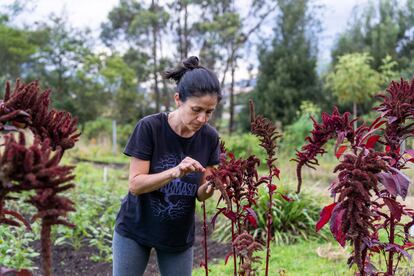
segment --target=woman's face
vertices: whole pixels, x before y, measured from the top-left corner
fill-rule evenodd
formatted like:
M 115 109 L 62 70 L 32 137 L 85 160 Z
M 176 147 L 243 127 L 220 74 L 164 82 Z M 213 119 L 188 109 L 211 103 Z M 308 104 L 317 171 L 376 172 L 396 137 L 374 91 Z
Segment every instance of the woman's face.
M 217 105 L 218 101 L 217 96 L 208 94 L 200 97 L 188 97 L 185 102 L 180 101 L 177 93 L 175 99 L 177 104 L 180 117 L 182 123 L 188 130 L 196 132 L 205 124 L 209 121 Z

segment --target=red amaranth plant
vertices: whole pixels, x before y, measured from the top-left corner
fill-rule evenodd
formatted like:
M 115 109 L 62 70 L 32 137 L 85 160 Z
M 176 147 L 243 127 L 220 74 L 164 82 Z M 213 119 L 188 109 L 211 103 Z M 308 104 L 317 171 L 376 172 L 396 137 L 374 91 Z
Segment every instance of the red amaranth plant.
M 414 135 L 414 79 L 410 85 L 402 79 L 400 83 L 392 82 L 384 94 L 377 96 L 383 101 L 376 109 L 380 114 L 369 127 L 362 125 L 356 129 L 352 129 L 348 113 L 340 114 L 336 108 L 331 115 L 324 113 L 320 124 L 314 120 L 314 127 L 310 136 L 306 138 L 307 143 L 297 154 L 298 191 L 300 191 L 301 177 L 300 171 L 304 165 L 314 168 L 318 163 L 315 155 L 327 152 L 322 148 L 329 139 L 337 139 L 335 153 L 340 163 L 333 172 L 338 172 L 338 179 L 331 184 L 330 189 L 335 202 L 323 208 L 316 230 L 321 229 L 329 220 L 331 232 L 339 243 L 344 246 L 347 240 L 353 247 L 353 251 L 348 263 L 357 265 L 360 275 L 394 275 L 402 258 L 411 259 L 408 250 L 414 250 L 414 238 L 409 236 L 409 230 L 414 224 L 414 210 L 408 209 L 397 200 L 398 195 L 405 200 L 410 180 L 400 171 L 406 168 L 406 163 L 414 160 L 411 155 L 413 151 L 401 151 L 403 142 Z M 381 255 L 386 256 L 386 268 L 384 272 L 380 272 L 380 268 L 376 268 L 371 260 L 374 255 Z M 387 242 L 380 241 L 379 236 L 381 232 L 387 233 Z M 385 152 L 379 150 L 377 143 L 385 146 Z M 350 146 L 341 145 L 346 139 Z
M 233 247 L 234 275 L 254 275 L 253 264 L 259 260 L 253 256 L 253 252 L 262 248 L 253 238 L 249 232 L 253 229 L 257 227 L 257 216 L 253 208 L 256 204 L 258 193 L 257 188 L 262 184 L 266 184 L 269 194 L 269 206 L 266 215 L 266 226 L 267 230 L 266 249 L 266 275 L 268 275 L 269 260 L 270 254 L 270 243 L 272 239 L 272 196 L 276 189 L 276 185 L 272 183 L 273 177 L 279 178 L 280 170 L 273 164 L 276 160 L 276 141 L 280 136 L 272 122 L 261 116 L 256 116 L 252 102 L 250 102 L 251 112 L 251 132 L 259 138 L 260 142 L 260 146 L 264 148 L 267 154 L 266 162 L 269 172 L 267 176 L 258 177 L 257 168 L 260 164 L 260 160 L 256 157 L 252 155 L 246 159 L 238 159 L 231 153 L 227 152 L 222 143 L 222 153 L 220 159 L 220 163 L 217 169 L 213 171 L 209 179 L 221 193 L 220 199 L 226 202 L 226 208 L 220 208 L 212 220 L 213 226 L 217 215 L 221 213 L 231 220 L 232 242 Z M 239 259 L 239 268 L 237 273 L 237 259 Z M 246 241 L 253 246 L 248 248 Z
M 276 185 L 272 184 L 273 177 L 277 177 L 279 179 L 280 170 L 275 166 L 276 156 L 276 149 L 277 145 L 276 140 L 281 137 L 274 124 L 269 120 L 259 115 L 257 117 L 255 113 L 253 103 L 250 99 L 251 128 L 251 132 L 259 138 L 260 142 L 260 146 L 266 150 L 267 155 L 266 162 L 268 169 L 268 176 L 260 178 L 267 185 L 269 197 L 269 201 L 267 215 L 267 231 L 266 254 L 266 266 L 265 275 L 267 276 L 269 268 L 270 248 L 270 244 L 272 237 L 272 233 L 271 229 L 273 224 L 272 214 L 273 194 L 277 188 Z
M 242 233 L 250 227 L 257 228 L 257 218 L 256 214 L 252 208 L 256 201 L 258 182 L 256 168 L 259 164 L 259 160 L 252 155 L 247 159 L 236 159 L 232 153 L 228 153 L 222 142 L 221 149 L 220 163 L 217 169 L 213 170 L 211 175 L 208 178 L 221 193 L 219 201 L 224 200 L 227 207 L 220 208 L 212 220 L 213 228 L 217 217 L 221 213 L 225 215 L 231 222 L 232 242 Z M 237 275 L 237 255 L 235 245 L 233 245 L 233 256 L 234 274 Z M 239 265 L 244 263 L 243 256 L 240 256 Z
M 67 112 L 58 111 L 50 108 L 50 90 L 41 91 L 39 83 L 35 81 L 26 85 L 17 80 L 12 93 L 9 83 L 6 84 L 6 88 L 4 100 L 0 102 L 0 126 L 2 122 L 7 121 L 11 122 L 15 125 L 23 128 L 28 126 L 35 136 L 39 138 L 43 141 L 49 138 L 51 146 L 55 151 L 58 145 L 64 150 L 72 148 L 81 134 L 77 132 L 77 119 L 72 118 L 71 114 Z M 7 120 L 1 120 L 1 118 L 6 116 L 12 117 Z
M 41 219 L 41 250 L 43 274 L 47 276 L 51 275 L 52 259 L 51 252 L 51 226 L 58 224 L 74 227 L 74 225 L 65 220 L 68 212 L 74 211 L 73 202 L 66 197 L 58 194 L 75 186 L 69 182 L 75 178 L 72 174 L 73 166 L 58 166 L 64 151 L 74 146 L 80 135 L 77 131 L 77 119 L 73 119 L 69 113 L 49 109 L 50 99 L 50 90 L 41 92 L 38 82 L 33 82 L 27 85 L 22 84 L 17 80 L 14 90 L 11 94 L 10 86 L 7 82 L 4 101 L 0 101 L 0 131 L 16 131 L 20 128 L 29 128 L 33 133 L 35 138 L 32 145 L 27 145 L 24 132 L 19 131 L 18 142 L 12 134 L 5 135 L 3 144 L 4 150 L 0 158 L 0 223 L 5 223 L 14 226 L 18 226 L 20 221 L 30 227 L 27 221 L 18 212 L 4 209 L 5 200 L 14 199 L 10 194 L 17 194 L 23 191 L 35 191 L 26 201 L 35 206 L 38 211 L 31 220 Z

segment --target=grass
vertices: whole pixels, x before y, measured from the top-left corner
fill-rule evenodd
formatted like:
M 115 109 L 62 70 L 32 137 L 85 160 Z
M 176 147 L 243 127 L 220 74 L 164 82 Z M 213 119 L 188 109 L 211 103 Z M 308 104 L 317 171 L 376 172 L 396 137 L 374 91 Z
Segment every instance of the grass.
M 297 244 L 286 246 L 271 246 L 271 255 L 269 271 L 269 275 L 301 275 L 354 275 L 352 270 L 349 270 L 346 264 L 346 256 L 342 254 L 334 255 L 335 251 L 342 252 L 339 245 L 332 245 L 331 250 L 328 252 L 337 258 L 335 260 L 329 259 L 331 257 L 320 257 L 317 252 L 319 248 L 323 248 L 330 245 L 326 243 L 310 242 L 302 242 Z M 224 260 L 214 265 L 210 264 L 209 266 L 211 275 L 219 276 L 232 275 L 233 271 L 232 262 L 230 258 L 228 264 L 224 266 Z M 262 262 L 260 267 L 258 270 L 258 275 L 264 275 L 265 267 L 265 251 L 263 251 L 258 255 L 262 257 Z M 204 269 L 200 268 L 193 271 L 193 276 L 200 276 L 205 275 Z

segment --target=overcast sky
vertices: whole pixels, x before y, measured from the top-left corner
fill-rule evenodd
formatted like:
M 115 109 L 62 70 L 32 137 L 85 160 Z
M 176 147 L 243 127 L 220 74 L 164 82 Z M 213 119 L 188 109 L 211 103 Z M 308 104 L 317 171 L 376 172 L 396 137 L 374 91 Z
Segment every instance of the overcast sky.
M 32 0 L 30 7 L 31 11 L 20 16 L 16 21 L 30 23 L 39 20 L 45 20 L 50 13 L 60 14 L 64 11 L 68 17 L 71 25 L 75 27 L 88 27 L 97 33 L 101 22 L 105 21 L 108 13 L 120 0 Z M 355 5 L 367 3 L 369 0 L 317 0 L 316 3 L 321 4 L 325 7 L 321 20 L 323 31 L 320 35 L 319 40 L 319 61 L 321 65 L 328 63 L 330 58 L 329 56 L 330 50 L 338 33 L 346 29 L 347 23 L 351 13 L 352 9 Z M 0 0 L 0 5 L 13 3 L 13 0 Z M 242 0 L 237 0 L 238 5 Z

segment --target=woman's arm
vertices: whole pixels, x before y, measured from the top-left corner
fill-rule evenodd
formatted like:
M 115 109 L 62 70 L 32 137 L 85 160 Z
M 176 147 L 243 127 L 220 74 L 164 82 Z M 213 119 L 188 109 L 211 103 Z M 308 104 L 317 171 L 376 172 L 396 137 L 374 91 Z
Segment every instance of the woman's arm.
M 131 157 L 129 173 L 129 190 L 132 194 L 137 195 L 154 191 L 162 187 L 172 181 L 173 179 L 181 177 L 191 172 L 206 172 L 199 162 L 189 157 L 187 157 L 181 161 L 181 163 L 175 167 L 162 172 L 153 174 L 149 174 L 150 161 L 143 160 L 133 157 Z
M 202 177 L 201 181 L 202 185 L 200 185 L 197 191 L 197 199 L 200 201 L 204 201 L 209 198 L 214 194 L 214 188 L 206 180 L 207 176 L 210 175 L 211 175 L 211 171 L 212 167 L 207 167 Z

